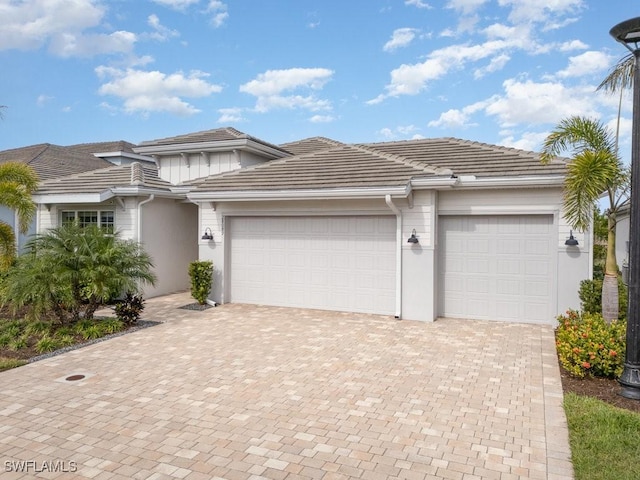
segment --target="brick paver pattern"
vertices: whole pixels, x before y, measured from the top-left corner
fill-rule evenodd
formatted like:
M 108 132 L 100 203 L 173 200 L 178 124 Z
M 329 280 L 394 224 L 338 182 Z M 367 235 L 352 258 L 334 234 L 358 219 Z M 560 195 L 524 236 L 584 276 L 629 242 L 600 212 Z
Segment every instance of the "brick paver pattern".
M 157 479 L 459 479 L 573 479 L 553 331 L 550 326 L 448 319 L 427 323 L 397 320 L 391 317 L 311 310 L 229 304 L 203 311 L 176 309 L 194 301 L 185 293 L 148 300 L 144 318 L 160 320 L 162 324 L 0 373 L 0 457 L 3 480 L 16 478 Z M 66 376 L 84 374 L 84 380 L 66 381 Z

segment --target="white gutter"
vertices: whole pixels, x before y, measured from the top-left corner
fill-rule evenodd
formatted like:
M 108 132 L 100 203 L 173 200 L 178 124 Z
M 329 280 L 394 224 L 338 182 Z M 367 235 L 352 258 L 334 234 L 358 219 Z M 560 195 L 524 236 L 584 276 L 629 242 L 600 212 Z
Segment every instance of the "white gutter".
M 193 192 L 186 194 L 191 201 L 225 201 L 283 200 L 328 199 L 344 199 L 355 198 L 366 199 L 379 198 L 382 196 L 392 195 L 406 198 L 410 192 L 410 185 L 400 186 L 402 187 L 368 188 L 349 188 L 327 189 L 289 190 L 272 190 L 252 191 L 248 190 L 238 191 L 225 191 Z
M 478 178 L 474 176 L 461 176 L 457 185 L 461 187 L 516 187 L 539 186 L 559 186 L 563 185 L 565 177 L 559 175 L 557 176 L 540 176 L 524 177 Z
M 395 301 L 396 305 L 396 309 L 395 318 L 400 320 L 401 316 L 402 288 L 402 213 L 392 201 L 391 195 L 387 194 L 384 199 L 386 203 L 396 216 L 396 290 L 396 297 Z
M 142 225 L 141 218 L 141 207 L 145 204 L 149 203 L 155 199 L 155 195 L 151 194 L 147 199 L 142 201 L 137 204 L 137 213 L 136 238 L 137 242 L 141 244 L 141 229 Z

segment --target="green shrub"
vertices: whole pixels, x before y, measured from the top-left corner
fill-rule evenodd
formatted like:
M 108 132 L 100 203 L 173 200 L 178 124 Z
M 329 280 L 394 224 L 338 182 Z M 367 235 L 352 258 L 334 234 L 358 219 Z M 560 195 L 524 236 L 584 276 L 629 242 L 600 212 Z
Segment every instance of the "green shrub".
M 31 335 L 40 336 L 49 334 L 51 330 L 51 325 L 49 322 L 41 321 L 31 321 L 26 325 L 25 332 L 26 334 Z
M 57 339 L 46 335 L 41 338 L 37 342 L 35 346 L 35 350 L 39 353 L 44 353 L 51 352 L 61 347 Z
M 3 333 L 1 334 L 0 335 L 0 347 L 4 347 L 8 346 L 13 339 L 14 337 L 11 335 L 7 333 Z
M 189 274 L 191 281 L 191 295 L 200 305 L 204 305 L 211 289 L 213 280 L 213 263 L 210 261 L 194 261 L 189 266 Z
M 119 332 L 124 329 L 125 323 L 120 319 L 116 319 L 111 318 L 107 319 L 98 321 L 98 324 L 103 332 L 106 334 L 111 334 Z
M 70 346 L 76 343 L 75 337 L 72 335 L 66 334 L 68 335 L 61 335 L 57 332 L 54 338 L 59 345 L 59 348 Z
M 125 299 L 116 303 L 114 310 L 118 320 L 121 324 L 120 331 L 125 325 L 129 326 L 135 324 L 139 319 L 144 309 L 144 300 L 142 296 L 130 292 L 126 294 Z
M 600 313 L 580 313 L 570 310 L 564 315 L 558 317 L 559 325 L 556 331 L 556 346 L 561 364 L 570 373 L 581 378 L 587 375 L 599 377 L 616 378 L 622 373 L 625 354 L 626 320 L 620 320 L 607 324 Z
M 581 310 L 586 313 L 594 314 L 598 314 L 602 312 L 602 286 L 603 282 L 602 278 L 595 278 L 592 280 L 583 280 L 580 282 L 579 295 L 581 306 Z M 622 281 L 621 277 L 618 277 L 619 314 L 618 318 L 625 319 L 627 315 L 628 293 L 627 287 Z
M 27 362 L 28 361 L 11 358 L 0 357 L 0 371 L 2 371 L 18 367 L 26 364 Z
M 105 334 L 104 330 L 102 329 L 100 325 L 94 323 L 88 327 L 84 328 L 80 334 L 84 340 L 91 340 L 103 337 Z
M 28 346 L 28 342 L 26 337 L 24 336 L 19 336 L 21 337 L 16 337 L 9 343 L 8 347 L 10 350 L 17 351 L 25 348 Z

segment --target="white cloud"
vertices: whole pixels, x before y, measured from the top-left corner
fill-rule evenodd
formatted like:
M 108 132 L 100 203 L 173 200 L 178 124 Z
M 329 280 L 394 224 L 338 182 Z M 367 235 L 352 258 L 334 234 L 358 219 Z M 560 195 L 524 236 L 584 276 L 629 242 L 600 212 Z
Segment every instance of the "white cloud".
M 55 54 L 62 57 L 90 57 L 99 54 L 124 53 L 131 53 L 137 39 L 136 35 L 130 32 L 124 31 L 119 31 L 109 34 L 86 34 L 76 35 L 69 33 L 56 36 L 51 39 L 50 47 L 50 51 Z
M 92 0 L 34 0 L 27 2 L 3 2 L 0 6 L 0 50 L 18 49 L 23 50 L 33 50 L 47 46 L 53 54 L 65 57 L 76 56 L 92 56 L 97 54 L 126 53 L 131 51 L 136 40 L 136 35 L 130 32 L 118 31 L 108 34 L 86 33 L 86 30 L 100 26 L 106 10 L 102 5 Z
M 37 97 L 37 98 L 36 102 L 37 106 L 42 107 L 50 101 L 53 100 L 54 97 L 42 94 Z
M 577 50 L 583 50 L 588 48 L 588 45 L 579 40 L 574 40 L 566 42 L 560 44 L 559 49 L 560 51 L 565 52 Z
M 425 138 L 421 134 L 417 133 L 420 129 L 414 125 L 407 125 L 405 126 L 397 126 L 394 128 L 383 128 L 377 132 L 379 136 L 386 140 L 393 140 L 401 138 L 404 139 L 410 138 L 414 139 Z
M 404 64 L 391 71 L 391 81 L 385 88 L 386 92 L 367 102 L 367 104 L 376 104 L 382 102 L 385 98 L 403 95 L 415 95 L 424 90 L 429 82 L 441 78 L 454 69 L 459 69 L 467 62 L 477 61 L 498 54 L 510 46 L 507 42 L 500 40 L 495 40 L 476 45 L 454 45 L 433 51 L 424 62 L 411 65 Z
M 206 97 L 223 90 L 220 86 L 209 83 L 205 80 L 208 74 L 198 71 L 193 71 L 186 75 L 181 72 L 174 73 L 168 75 L 158 71 L 146 71 L 131 69 L 122 70 L 111 67 L 97 67 L 96 72 L 99 78 L 111 78 L 108 82 L 103 84 L 99 89 L 100 95 L 110 95 L 118 97 L 124 101 L 123 108 L 128 113 L 147 113 L 164 111 L 183 116 L 200 112 L 197 108 L 182 99 L 184 97 L 191 98 Z
M 455 109 L 451 109 L 447 111 L 442 113 L 438 119 L 439 120 L 431 121 L 428 124 L 429 127 L 436 127 L 457 128 L 466 127 L 469 120 L 469 114 L 461 110 Z
M 549 132 L 523 132 L 518 139 L 511 135 L 501 138 L 500 144 L 504 146 L 529 151 L 539 151 Z
M 151 38 L 158 41 L 165 41 L 170 38 L 179 36 L 180 35 L 178 31 L 170 29 L 166 27 L 161 24 L 158 15 L 153 14 L 148 17 L 147 21 L 148 25 L 152 27 L 154 31 L 147 35 Z
M 466 15 L 472 14 L 489 1 L 487 0 L 449 0 L 445 8 L 455 9 L 453 10 L 459 11 Z
M 417 8 L 430 9 L 432 8 L 430 4 L 427 3 L 422 0 L 405 0 L 405 5 L 409 5 L 417 7 Z
M 594 86 L 583 86 L 569 87 L 559 83 L 548 82 L 538 83 L 531 81 L 519 81 L 511 78 L 503 83 L 504 95 L 497 95 L 488 100 L 485 110 L 486 115 L 497 117 L 501 127 L 508 128 L 517 125 L 548 124 L 556 124 L 563 118 L 578 115 L 597 117 L 597 100 L 594 96 Z
M 230 123 L 236 123 L 241 122 L 246 120 L 242 115 L 243 110 L 240 108 L 223 108 L 218 110 L 220 116 L 216 122 L 225 124 Z
M 270 70 L 257 76 L 257 78 L 240 86 L 240 91 L 257 97 L 255 111 L 264 112 L 277 108 L 293 109 L 298 108 L 307 109 L 311 111 L 330 110 L 331 106 L 330 102 L 316 98 L 313 94 L 305 96 L 297 94 L 285 95 L 285 92 L 292 92 L 298 90 L 320 90 L 331 78 L 334 72 L 328 69 L 320 68 L 293 68 L 285 70 Z
M 589 51 L 580 55 L 569 58 L 569 64 L 566 69 L 557 72 L 557 76 L 561 78 L 578 77 L 596 74 L 607 69 L 611 64 L 613 58 L 603 52 L 595 51 Z
M 478 79 L 484 76 L 488 73 L 496 72 L 502 69 L 508 62 L 512 58 L 506 54 L 501 54 L 491 59 L 488 65 L 485 66 L 474 71 L 474 78 Z
M 334 121 L 335 119 L 333 116 L 329 115 L 315 115 L 311 117 L 310 117 L 309 121 L 312 123 L 329 123 Z
M 163 6 L 178 10 L 185 10 L 190 6 L 198 3 L 200 0 L 152 0 L 153 2 Z
M 539 23 L 546 23 L 554 27 L 560 25 L 560 22 L 552 22 L 549 20 L 566 15 L 574 15 L 584 8 L 585 4 L 584 0 L 554 0 L 550 1 L 530 0 L 498 0 L 498 4 L 503 7 L 510 8 L 509 18 L 514 24 Z
M 383 45 L 383 50 L 391 52 L 399 48 L 408 46 L 412 42 L 419 30 L 412 28 L 399 28 L 394 31 L 390 40 Z
M 214 14 L 210 21 L 214 28 L 218 28 L 222 26 L 229 16 L 227 9 L 227 5 L 219 0 L 210 0 L 206 12 Z

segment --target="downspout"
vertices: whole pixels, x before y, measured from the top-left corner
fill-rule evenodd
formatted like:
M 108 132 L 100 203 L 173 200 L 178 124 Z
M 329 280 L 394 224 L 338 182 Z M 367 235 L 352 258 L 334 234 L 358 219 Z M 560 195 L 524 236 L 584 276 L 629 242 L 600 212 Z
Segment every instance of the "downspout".
M 396 293 L 396 297 L 395 301 L 396 305 L 396 309 L 395 318 L 400 320 L 401 316 L 402 288 L 402 216 L 401 212 L 393 202 L 391 197 L 388 193 L 385 197 L 386 203 L 396 216 Z
M 155 196 L 154 194 L 150 194 L 150 195 L 147 199 L 142 201 L 137 204 L 137 212 L 136 239 L 141 244 L 141 230 L 142 226 L 141 215 L 141 207 L 145 204 L 149 203 L 154 200 Z

